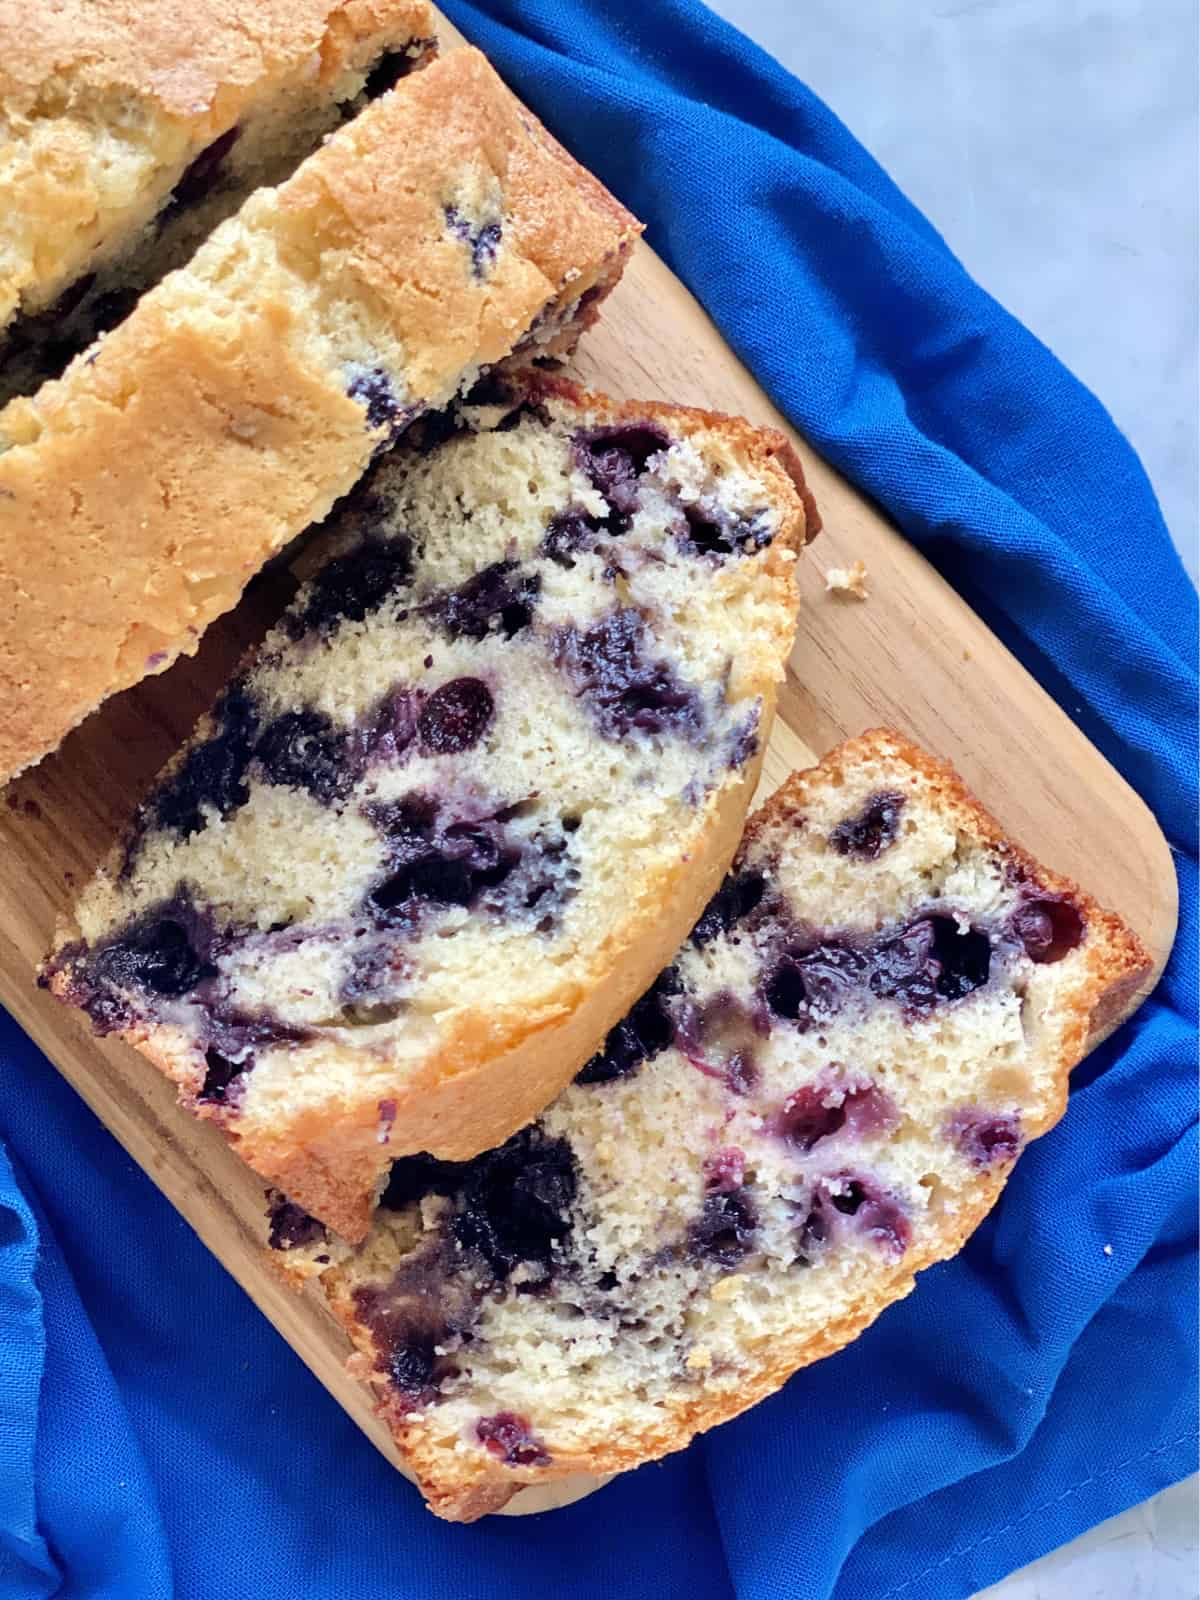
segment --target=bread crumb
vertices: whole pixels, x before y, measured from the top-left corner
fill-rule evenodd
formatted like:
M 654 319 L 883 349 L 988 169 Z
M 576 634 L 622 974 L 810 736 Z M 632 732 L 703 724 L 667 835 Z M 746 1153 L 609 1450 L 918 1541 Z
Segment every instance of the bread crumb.
M 867 570 L 862 560 L 857 560 L 848 568 L 831 568 L 825 574 L 825 584 L 827 592 L 836 593 L 844 593 L 860 600 L 868 599 L 868 591 L 866 587 Z
M 1107 1256 L 1111 1257 L 1113 1254 L 1113 1247 L 1110 1243 L 1103 1246 L 1103 1253 Z
M 721 1302 L 736 1298 L 742 1291 L 745 1281 L 742 1276 L 734 1275 L 722 1279 L 715 1283 L 710 1292 L 712 1299 Z
M 711 1352 L 707 1346 L 697 1345 L 688 1353 L 685 1364 L 688 1370 L 702 1370 L 711 1367 L 712 1363 Z

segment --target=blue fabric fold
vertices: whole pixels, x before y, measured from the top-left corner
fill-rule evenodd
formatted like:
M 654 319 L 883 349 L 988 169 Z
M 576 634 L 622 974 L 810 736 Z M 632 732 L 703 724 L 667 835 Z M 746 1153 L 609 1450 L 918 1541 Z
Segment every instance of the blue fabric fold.
M 942 239 L 824 105 L 772 60 L 691 0 L 449 0 L 448 11 L 563 140 L 650 224 L 649 239 L 702 300 L 731 344 L 815 447 L 875 499 L 963 594 L 1150 803 L 1174 848 L 1181 898 L 1180 939 L 1156 996 L 1077 1073 L 1069 1117 L 1022 1159 L 999 1207 L 957 1260 L 934 1269 L 849 1350 L 798 1375 L 781 1394 L 667 1463 L 642 1469 L 576 1507 L 530 1521 L 448 1528 L 431 1519 L 14 1023 L 0 1035 L 0 1359 L 0 1600 L 389 1595 L 470 1600 L 543 1592 L 584 1600 L 957 1600 L 1195 1468 L 1196 1100 L 1196 605 L 1140 465 L 1100 404 L 968 276 Z

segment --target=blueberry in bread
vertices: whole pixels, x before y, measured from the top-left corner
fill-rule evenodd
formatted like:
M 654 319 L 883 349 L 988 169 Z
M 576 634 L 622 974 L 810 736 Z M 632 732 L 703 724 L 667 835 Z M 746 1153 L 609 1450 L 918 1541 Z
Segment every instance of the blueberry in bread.
M 392 1158 L 426 1151 L 458 1161 L 501 1142 L 551 1101 L 674 952 L 729 865 L 753 789 L 795 622 L 794 552 L 813 527 L 787 440 L 737 420 L 664 406 L 613 403 L 538 375 L 482 381 L 462 405 L 419 421 L 332 516 L 320 542 L 326 560 L 149 796 L 116 860 L 82 895 L 73 937 L 48 966 L 49 985 L 105 1031 L 119 1031 L 174 1078 L 187 1105 L 222 1124 L 249 1165 L 343 1235 L 360 1238 Z
M 339 131 L 280 188 L 259 190 L 117 327 L 32 399 L 13 399 L 0 413 L 0 584 L 9 600 L 0 627 L 0 782 L 41 758 L 101 700 L 194 649 L 206 624 L 235 603 L 249 577 L 352 487 L 376 453 L 424 409 L 440 407 L 520 346 L 530 358 L 569 349 L 618 277 L 638 224 L 538 126 L 475 50 L 461 49 L 404 79 Z
M 55 0 L 0 0 L 0 188 L 6 200 L 0 227 L 0 404 L 60 373 L 70 359 L 132 308 L 140 292 L 187 258 L 196 245 L 258 185 L 279 183 L 342 121 L 435 53 L 434 16 L 426 0 L 259 0 L 251 7 L 234 0 Z
M 575 1472 L 611 1473 L 663 1455 L 776 1390 L 795 1369 L 841 1348 L 914 1285 L 915 1272 L 957 1251 L 994 1203 L 1021 1150 L 1063 1114 L 1069 1069 L 1149 967 L 1145 951 L 1120 921 L 1009 842 L 948 769 L 889 732 L 873 732 L 836 750 L 812 771 L 795 775 L 751 821 L 737 861 L 681 951 L 550 1109 L 498 1149 L 458 1165 L 421 1156 L 396 1161 L 368 1239 L 354 1250 L 277 1196 L 270 1239 L 291 1274 L 316 1276 L 432 1509 L 466 1521 L 502 1506 L 519 1488 Z

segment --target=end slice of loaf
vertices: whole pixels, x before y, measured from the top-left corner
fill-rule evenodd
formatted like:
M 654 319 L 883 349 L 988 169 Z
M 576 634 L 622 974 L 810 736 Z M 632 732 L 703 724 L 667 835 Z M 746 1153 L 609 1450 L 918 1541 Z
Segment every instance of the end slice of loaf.
M 521 1488 L 579 1472 L 610 1474 L 666 1454 L 775 1391 L 796 1369 L 842 1348 L 913 1286 L 917 1271 L 956 1252 L 994 1204 L 1021 1150 L 1062 1116 L 1070 1067 L 1148 972 L 1146 951 L 1117 918 L 1010 842 L 949 769 L 885 730 L 837 748 L 816 769 L 795 775 L 751 821 L 734 867 L 674 962 L 541 1120 L 489 1154 L 457 1166 L 419 1157 L 396 1163 L 368 1239 L 355 1251 L 279 1196 L 270 1240 L 294 1276 L 313 1275 L 356 1346 L 355 1368 L 373 1387 L 402 1456 L 438 1515 L 464 1521 L 501 1507 Z
M 59 372 L 93 333 L 119 320 L 139 291 L 183 260 L 197 242 L 257 185 L 278 182 L 349 114 L 435 52 L 435 20 L 427 0 L 196 0 L 0 0 L 0 252 L 0 403 Z
M 461 406 L 418 423 L 334 515 L 320 540 L 327 559 L 144 804 L 133 834 L 80 901 L 72 937 L 47 968 L 54 992 L 84 1008 L 99 1029 L 119 1031 L 175 1079 L 188 1106 L 223 1125 L 247 1163 L 342 1233 L 360 1238 L 392 1157 L 425 1151 L 460 1160 L 503 1141 L 553 1098 L 673 954 L 731 860 L 755 783 L 795 623 L 794 553 L 811 529 L 794 454 L 783 436 L 739 421 L 666 406 L 615 403 L 536 375 L 481 383 Z
M 280 188 L 259 190 L 125 320 L 30 400 L 13 400 L 0 414 L 0 584 L 10 599 L 0 630 L 0 782 L 39 759 L 103 699 L 193 650 L 207 623 L 234 604 L 250 576 L 353 486 L 375 453 L 425 409 L 442 406 L 521 345 L 532 355 L 568 349 L 620 273 L 639 225 L 525 112 L 477 51 L 462 48 L 403 81 L 335 135 Z

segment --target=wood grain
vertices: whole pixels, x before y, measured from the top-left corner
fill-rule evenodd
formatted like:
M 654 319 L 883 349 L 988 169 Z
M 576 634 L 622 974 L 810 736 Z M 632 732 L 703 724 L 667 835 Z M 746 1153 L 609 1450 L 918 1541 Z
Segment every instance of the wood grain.
M 797 440 L 827 530 L 801 563 L 804 611 L 763 779 L 765 790 L 845 736 L 888 722 L 952 761 L 1006 828 L 1047 864 L 1077 879 L 1132 924 L 1155 959 L 1155 982 L 1173 940 L 1176 912 L 1175 875 L 1166 843 L 1147 808 L 959 598 L 860 495 Z M 91 1038 L 80 1018 L 34 987 L 34 968 L 51 944 L 56 919 L 101 858 L 153 775 L 207 706 L 242 648 L 264 629 L 293 586 L 286 570 L 256 581 L 236 613 L 211 629 L 196 657 L 111 702 L 69 738 L 58 753 L 8 788 L 0 812 L 0 998 L 132 1156 L 138 1161 L 377 1447 L 398 1466 L 395 1451 L 362 1386 L 344 1374 L 348 1343 L 314 1294 L 296 1295 L 277 1279 L 263 1253 L 263 1188 L 215 1131 L 178 1110 L 170 1084 L 130 1048 Z M 583 381 L 622 397 L 669 400 L 742 413 L 755 421 L 786 426 L 690 295 L 650 251 L 642 248 L 573 367 Z M 870 598 L 861 602 L 825 592 L 823 573 L 857 559 L 868 567 Z M 514 1512 L 565 1503 L 594 1483 L 560 1485 L 554 1500 L 517 1497 Z

